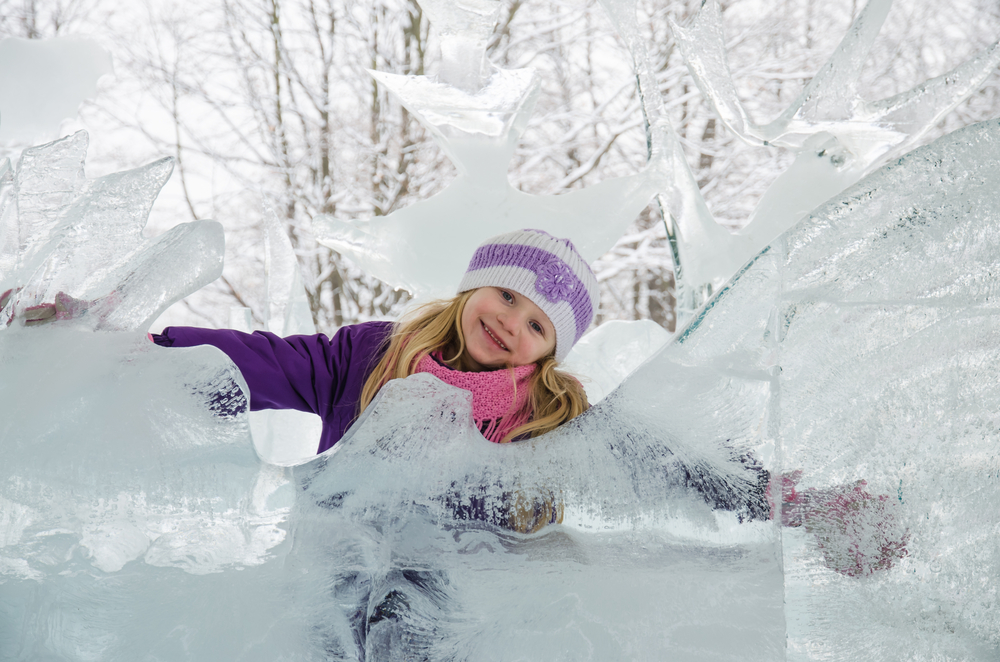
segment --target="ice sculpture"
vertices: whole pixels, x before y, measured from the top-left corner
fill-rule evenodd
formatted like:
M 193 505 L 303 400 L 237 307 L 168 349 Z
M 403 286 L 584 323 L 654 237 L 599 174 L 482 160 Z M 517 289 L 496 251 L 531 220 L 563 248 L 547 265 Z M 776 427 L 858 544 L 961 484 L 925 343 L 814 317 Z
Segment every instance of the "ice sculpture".
M 752 144 L 785 147 L 798 153 L 795 163 L 772 184 L 742 229 L 732 234 L 719 227 L 708 211 L 682 156 L 673 160 L 671 189 L 658 197 L 677 247 L 675 256 L 682 307 L 695 308 L 704 302 L 703 293 L 718 287 L 750 259 L 794 223 L 880 165 L 912 148 L 926 132 L 982 85 L 1000 62 L 1000 42 L 949 72 L 892 97 L 875 101 L 861 99 L 856 87 L 872 45 L 892 5 L 892 0 L 870 0 L 862 9 L 834 53 L 782 115 L 763 127 L 754 122 L 737 96 L 726 57 L 720 11 L 717 0 L 706 0 L 689 26 L 670 25 L 677 44 L 699 88 L 711 102 L 721 120 L 735 135 Z M 655 90 L 643 46 L 634 25 L 635 2 L 630 0 L 603 0 L 633 54 L 644 89 Z M 642 99 L 648 118 L 663 118 L 660 96 L 648 92 Z M 680 152 L 674 136 L 666 131 L 653 135 L 667 140 L 663 152 Z
M 0 412 L 0 655 L 10 660 L 239 660 L 420 659 L 872 659 L 996 659 L 1000 651 L 995 577 L 1000 573 L 998 412 L 996 302 L 1000 224 L 1000 121 L 991 121 L 947 136 L 868 176 L 790 230 L 751 260 L 679 334 L 579 419 L 539 439 L 505 446 L 487 443 L 472 426 L 468 395 L 424 375 L 391 383 L 335 449 L 289 468 L 263 463 L 253 451 L 238 372 L 214 349 L 166 350 L 144 341 L 146 326 L 165 305 L 218 275 L 222 236 L 213 222 L 190 223 L 151 241 L 140 235 L 148 209 L 169 171 L 167 161 L 89 182 L 83 175 L 84 135 L 26 151 L 16 169 L 0 168 L 0 295 Z M 279 236 L 271 235 L 268 266 L 274 328 L 295 320 L 294 272 Z M 499 524 L 554 502 L 565 505 L 565 523 L 530 534 L 510 533 Z M 65 304 L 55 325 L 25 327 L 34 306 L 55 300 Z M 769 476 L 784 488 L 775 521 L 763 496 Z M 596 383 L 606 392 L 617 378 L 610 369 Z M 610 348 L 595 335 L 595 356 Z
M 704 628 L 730 633 L 726 647 L 753 646 L 765 660 L 782 647 L 781 579 L 774 528 L 762 523 L 739 526 L 735 514 L 714 515 L 697 488 L 727 496 L 745 516 L 756 478 L 722 446 L 678 439 L 669 450 L 643 421 L 656 413 L 654 390 L 633 381 L 643 400 L 624 395 L 623 419 L 594 417 L 597 443 L 582 442 L 587 428 L 569 427 L 548 441 L 501 447 L 484 441 L 471 423 L 468 394 L 424 376 L 392 385 L 336 450 L 288 470 L 259 462 L 249 438 L 238 372 L 213 349 L 167 350 L 147 343 L 143 333 L 162 303 L 199 286 L 218 272 L 221 246 L 210 222 L 185 226 L 156 240 L 143 242 L 138 232 L 169 165 L 163 162 L 91 182 L 81 175 L 85 135 L 27 150 L 16 172 L 8 172 L 4 220 L 6 243 L 4 285 L 11 285 L 0 333 L 0 432 L 4 471 L 0 479 L 0 648 L 6 660 L 42 657 L 57 659 L 356 659 L 362 643 L 370 659 L 388 659 L 387 649 L 405 635 L 409 651 L 423 650 L 432 658 L 481 656 L 501 649 L 512 658 L 655 656 L 680 642 L 694 649 Z M 579 525 L 535 537 L 512 533 L 461 516 L 476 511 L 500 522 L 511 502 L 559 498 Z M 32 306 L 62 292 L 81 304 L 52 326 L 25 327 Z M 384 614 L 389 596 L 407 605 L 405 629 Z M 672 624 L 665 635 L 635 638 L 634 628 L 656 633 L 663 622 Z M 691 428 L 700 412 L 695 406 L 674 427 Z M 626 430 L 631 434 L 609 445 L 599 438 Z M 693 587 L 682 597 L 662 598 L 681 585 Z
M 767 404 L 761 406 L 760 435 L 773 441 L 780 467 L 803 470 L 800 486 L 852 485 L 865 479 L 867 492 L 887 496 L 908 532 L 907 555 L 889 572 L 875 572 L 861 581 L 827 572 L 821 543 L 799 529 L 783 529 L 788 654 L 795 659 L 994 659 L 1000 651 L 1000 617 L 991 578 L 1000 571 L 1000 549 L 991 539 L 1000 526 L 996 407 L 1000 392 L 991 376 L 998 358 L 996 320 L 998 203 L 995 183 L 1000 175 L 1000 122 L 992 121 L 961 130 L 907 155 L 857 184 L 781 237 L 745 268 L 662 355 L 683 364 L 715 365 L 735 380 L 758 379 L 771 385 Z
M 537 84 L 530 70 L 503 70 L 492 66 L 485 57 L 486 43 L 498 16 L 499 2 L 482 0 L 474 3 L 424 2 L 429 19 L 442 35 L 441 80 L 373 71 L 373 78 L 394 93 L 432 135 L 459 170 L 455 181 L 438 195 L 379 218 L 351 221 L 326 217 L 316 220 L 320 241 L 354 260 L 367 272 L 418 297 L 447 297 L 465 265 L 461 259 L 480 242 L 483 225 L 499 232 L 534 226 L 572 239 L 590 261 L 605 253 L 655 194 L 674 250 L 679 318 L 682 322 L 749 259 L 818 205 L 835 196 L 880 165 L 910 149 L 939 120 L 978 89 L 1000 62 L 1000 42 L 953 70 L 888 99 L 869 102 L 859 96 L 856 85 L 872 45 L 888 13 L 893 0 L 870 0 L 827 62 L 783 115 L 764 126 L 756 124 L 738 99 L 726 59 L 720 12 L 715 0 L 706 1 L 690 26 L 670 26 L 697 84 L 730 130 L 750 144 L 782 146 L 799 153 L 793 165 L 772 184 L 743 228 L 734 234 L 717 224 L 702 197 L 678 139 L 669 124 L 636 20 L 636 0 L 600 1 L 633 58 L 649 143 L 648 163 L 643 172 L 558 196 L 532 196 L 513 189 L 505 178 L 508 161 L 534 105 Z M 601 229 L 582 229 L 578 219 L 581 208 L 606 220 Z M 430 265 L 418 257 L 437 249 L 447 264 Z
M 16 321 L 0 333 L 0 451 L 5 459 L 0 492 L 0 648 L 8 659 L 388 659 L 399 649 L 431 659 L 833 659 L 995 659 L 1000 647 L 994 585 L 1000 554 L 992 539 L 1000 525 L 995 379 L 998 342 L 995 306 L 1000 122 L 994 121 L 946 137 L 877 172 L 788 232 L 747 266 L 684 331 L 582 417 L 547 436 L 517 445 L 492 445 L 472 425 L 467 394 L 423 375 L 392 383 L 335 449 L 289 469 L 262 464 L 252 452 L 236 370 L 213 349 L 166 350 L 142 341 L 150 313 L 130 298 L 159 286 L 167 299 L 199 283 L 181 274 L 217 269 L 219 245 L 178 243 L 160 253 L 135 247 L 108 272 L 119 274 L 118 302 L 133 312 L 112 328 L 93 306 L 81 317 L 34 330 Z M 29 291 L 71 286 L 77 259 L 96 270 L 81 236 L 111 236 L 133 247 L 132 224 L 158 187 L 159 164 L 97 182 L 76 179 L 81 137 L 30 151 L 7 189 L 6 228 L 34 218 L 41 243 L 16 244 L 16 273 L 32 275 L 4 313 L 33 301 Z M 795 478 L 801 494 L 837 493 L 840 500 L 803 514 L 804 526 L 783 529 L 765 517 L 760 466 Z M 482 523 L 510 517 L 510 503 L 563 502 L 567 524 L 525 536 Z M 20 185 L 50 172 L 57 190 Z M 73 296 L 102 294 L 82 287 Z
M 16 287 L 0 314 L 6 320 L 30 307 L 54 300 L 60 292 L 87 304 L 77 321 L 95 330 L 135 330 L 146 326 L 173 302 L 217 278 L 221 272 L 223 238 L 221 225 L 208 221 L 181 224 L 153 241 L 143 240 L 142 231 L 154 199 L 172 171 L 172 160 L 164 159 L 138 169 L 88 181 L 83 174 L 88 139 L 86 133 L 79 132 L 73 136 L 23 152 L 15 174 L 6 160 L 0 166 L 0 217 L 3 221 L 0 249 L 0 292 Z

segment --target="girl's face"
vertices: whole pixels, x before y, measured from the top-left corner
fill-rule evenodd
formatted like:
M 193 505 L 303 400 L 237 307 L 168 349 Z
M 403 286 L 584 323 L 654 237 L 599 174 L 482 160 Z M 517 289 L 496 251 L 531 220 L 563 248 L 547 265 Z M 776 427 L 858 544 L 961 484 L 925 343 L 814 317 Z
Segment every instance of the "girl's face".
M 531 300 L 511 290 L 493 287 L 483 287 L 474 291 L 466 303 L 461 318 L 461 329 L 464 337 L 468 362 L 473 371 L 496 369 L 509 365 L 518 366 L 527 365 L 553 353 L 556 340 L 555 329 L 545 313 Z

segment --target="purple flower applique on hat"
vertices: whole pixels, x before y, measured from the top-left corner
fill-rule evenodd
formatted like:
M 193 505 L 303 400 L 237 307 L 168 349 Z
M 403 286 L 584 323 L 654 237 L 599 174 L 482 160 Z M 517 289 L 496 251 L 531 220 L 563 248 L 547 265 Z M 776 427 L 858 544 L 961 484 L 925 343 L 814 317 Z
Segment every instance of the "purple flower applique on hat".
M 537 271 L 537 278 L 535 284 L 535 289 L 546 297 L 548 301 L 555 303 L 561 301 L 568 301 L 574 291 L 576 278 L 567 265 L 561 260 L 554 258 L 539 267 Z

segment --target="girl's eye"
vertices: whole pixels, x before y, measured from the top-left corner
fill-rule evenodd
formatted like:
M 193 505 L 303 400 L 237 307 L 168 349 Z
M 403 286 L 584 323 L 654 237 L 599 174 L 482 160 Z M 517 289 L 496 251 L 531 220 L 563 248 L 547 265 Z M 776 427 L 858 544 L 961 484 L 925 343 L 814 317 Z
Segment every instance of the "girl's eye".
M 543 329 L 539 323 L 532 321 L 530 324 L 531 328 L 535 331 L 540 334 L 544 334 Z
M 504 299 L 508 302 L 513 302 L 514 298 L 512 294 L 510 292 L 503 290 L 501 290 L 501 294 Z

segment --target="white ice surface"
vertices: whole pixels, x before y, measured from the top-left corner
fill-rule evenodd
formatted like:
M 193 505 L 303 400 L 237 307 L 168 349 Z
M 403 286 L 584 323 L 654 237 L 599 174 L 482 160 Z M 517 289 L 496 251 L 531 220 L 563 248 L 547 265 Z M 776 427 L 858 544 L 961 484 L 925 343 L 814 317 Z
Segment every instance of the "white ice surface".
M 670 340 L 671 334 L 651 320 L 629 321 L 612 320 L 601 325 L 584 335 L 562 363 L 562 368 L 580 378 L 591 405 L 596 404 L 612 391 L 632 372 Z

